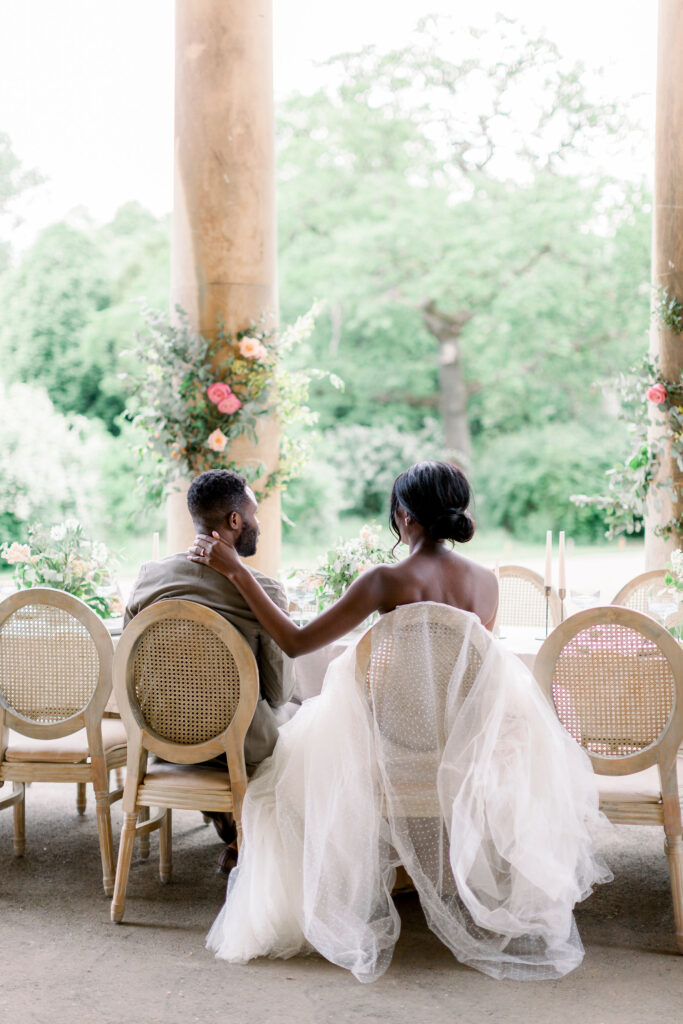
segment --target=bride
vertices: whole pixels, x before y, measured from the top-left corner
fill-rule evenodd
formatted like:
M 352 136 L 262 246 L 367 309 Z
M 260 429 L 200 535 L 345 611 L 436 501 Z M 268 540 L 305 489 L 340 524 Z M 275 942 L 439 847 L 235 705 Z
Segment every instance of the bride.
M 445 546 L 445 541 L 466 542 L 474 534 L 469 487 L 463 474 L 449 463 L 427 462 L 414 465 L 395 480 L 391 497 L 391 528 L 410 553 L 400 563 L 365 570 L 337 603 L 304 627 L 297 627 L 269 598 L 221 535 L 198 535 L 188 557 L 218 570 L 235 584 L 277 643 L 293 657 L 332 642 L 377 610 L 383 617 L 369 635 L 370 661 L 393 650 L 389 685 L 369 699 L 359 653 L 352 647 L 330 665 L 320 696 L 304 702 L 298 714 L 281 728 L 273 755 L 261 765 L 248 787 L 242 814 L 243 839 L 237 868 L 230 875 L 226 900 L 206 943 L 218 957 L 240 964 L 258 956 L 285 957 L 316 950 L 363 981 L 376 980 L 389 965 L 401 924 L 391 896 L 396 867 L 402 863 L 411 875 L 430 927 L 461 961 L 497 978 L 559 978 L 582 962 L 583 949 L 572 915 L 573 906 L 610 875 L 593 853 L 589 827 L 601 821 L 590 760 L 561 727 L 526 667 L 489 635 L 497 612 L 498 588 L 494 574 Z M 445 604 L 447 625 L 459 635 L 456 655 L 440 668 L 430 629 L 436 611 Z M 436 792 L 428 813 L 411 806 L 404 793 L 424 774 Z M 404 624 L 410 615 L 409 645 Z

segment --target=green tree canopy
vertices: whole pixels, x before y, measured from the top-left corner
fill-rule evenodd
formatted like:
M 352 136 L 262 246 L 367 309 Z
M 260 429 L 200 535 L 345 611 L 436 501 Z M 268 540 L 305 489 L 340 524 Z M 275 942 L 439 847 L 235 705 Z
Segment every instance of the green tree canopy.
M 310 358 L 341 374 L 348 384 L 345 393 L 330 400 L 323 412 L 327 426 L 341 419 L 368 423 L 400 420 L 415 427 L 431 408 L 441 407 L 448 447 L 467 451 L 470 440 L 549 421 L 566 422 L 576 415 L 595 415 L 602 400 L 590 383 L 628 361 L 641 345 L 648 313 L 649 207 L 640 186 L 613 181 L 589 157 L 594 145 L 606 137 L 618 145 L 628 129 L 615 104 L 593 100 L 582 68 L 568 65 L 548 41 L 529 37 L 516 25 L 503 19 L 493 33 L 450 37 L 443 22 L 428 19 L 408 46 L 383 54 L 373 47 L 332 60 L 334 85 L 311 96 L 295 96 L 281 109 L 279 130 L 280 286 L 284 315 L 316 296 L 328 298 L 328 316 L 317 332 Z

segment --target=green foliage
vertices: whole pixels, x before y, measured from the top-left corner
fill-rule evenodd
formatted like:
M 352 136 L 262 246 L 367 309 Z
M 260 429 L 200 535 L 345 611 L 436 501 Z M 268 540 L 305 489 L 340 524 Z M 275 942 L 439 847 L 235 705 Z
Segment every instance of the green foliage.
M 325 434 L 319 447 L 319 453 L 324 452 L 328 463 L 336 472 L 341 494 L 341 510 L 372 516 L 388 516 L 389 500 L 394 478 L 415 462 L 444 457 L 444 450 L 439 428 L 435 421 L 429 419 L 419 430 L 409 431 L 402 425 L 386 424 L 382 426 L 343 425 Z
M 133 301 L 143 296 L 164 306 L 168 303 L 169 254 L 168 219 L 159 220 L 136 204 L 127 204 L 105 228 L 75 227 L 65 222 L 53 225 L 41 233 L 16 268 L 7 271 L 0 280 L 0 298 L 4 313 L 0 329 L 0 354 L 7 379 L 44 386 L 59 410 L 101 418 L 113 434 L 118 432 L 117 419 L 125 407 L 125 389 L 120 376 L 122 370 L 134 368 L 131 360 L 120 359 L 130 345 L 140 319 L 139 303 Z
M 670 294 L 667 288 L 660 288 L 658 291 L 655 307 L 652 314 L 665 326 L 676 333 L 683 333 L 683 304 L 677 299 L 675 295 Z
M 3 412 L 0 422 L 0 542 L 25 539 L 30 524 L 39 521 L 50 523 L 68 516 L 74 516 L 90 525 L 97 519 L 101 500 L 97 467 L 107 472 L 105 435 L 100 425 L 82 417 L 64 416 L 56 410 L 42 389 L 17 383 L 7 387 L 0 380 L 0 402 Z
M 530 541 L 543 539 L 547 529 L 562 530 L 577 541 L 594 541 L 604 534 L 604 520 L 600 510 L 594 507 L 578 507 L 568 497 L 579 489 L 597 485 L 618 454 L 621 440 L 611 429 L 609 423 L 596 422 L 591 426 L 575 423 L 563 428 L 555 424 L 497 438 L 475 461 L 476 470 L 473 479 L 477 499 L 475 513 L 479 526 L 503 527 L 516 537 Z
M 282 494 L 283 534 L 285 538 L 305 542 L 313 538 L 316 542 L 329 539 L 338 529 L 340 511 L 344 505 L 340 480 L 335 470 L 330 464 L 319 436 L 313 444 L 313 454 L 310 461 L 302 468 L 301 474 L 290 482 Z
M 43 179 L 36 171 L 23 168 L 20 161 L 13 151 L 9 137 L 0 131 L 0 272 L 5 270 L 9 264 L 10 246 L 9 240 L 12 228 L 20 222 L 20 218 L 11 211 L 16 200 L 29 190 L 40 184 Z

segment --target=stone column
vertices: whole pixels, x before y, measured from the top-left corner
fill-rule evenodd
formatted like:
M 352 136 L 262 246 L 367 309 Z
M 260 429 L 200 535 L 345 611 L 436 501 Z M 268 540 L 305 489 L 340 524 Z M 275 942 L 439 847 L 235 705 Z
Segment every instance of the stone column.
M 681 56 L 683 52 L 683 4 L 678 0 L 659 0 L 658 59 L 656 106 L 655 173 L 653 216 L 652 279 L 654 290 L 664 287 L 683 302 L 683 131 L 683 75 L 681 71 Z M 680 496 L 683 475 L 671 458 L 664 458 L 659 477 L 662 481 L 671 478 L 679 496 L 674 502 L 661 490 L 662 503 L 659 511 L 650 503 L 646 527 L 646 568 L 657 568 L 665 564 L 672 549 L 680 545 L 680 537 L 661 538 L 654 535 L 655 527 L 683 514 L 683 501 Z M 651 331 L 650 354 L 658 356 L 664 380 L 678 381 L 683 367 L 683 337 L 665 327 L 655 319 Z M 659 432 L 653 424 L 653 433 Z
M 175 161 L 172 251 L 172 308 L 179 304 L 189 315 L 190 323 L 205 336 L 215 336 L 217 314 L 221 316 L 228 330 L 236 333 L 266 314 L 275 322 L 277 304 L 273 89 L 272 76 L 272 0 L 176 0 L 175 125 Z M 258 554 L 248 561 L 270 574 L 277 572 L 280 560 L 280 494 L 274 494 L 260 506 L 261 533 Z M 278 459 L 278 431 L 276 421 L 265 423 L 256 448 L 241 439 L 227 454 L 239 463 L 262 461 L 272 470 Z M 169 552 L 185 549 L 193 534 L 182 496 L 169 500 Z

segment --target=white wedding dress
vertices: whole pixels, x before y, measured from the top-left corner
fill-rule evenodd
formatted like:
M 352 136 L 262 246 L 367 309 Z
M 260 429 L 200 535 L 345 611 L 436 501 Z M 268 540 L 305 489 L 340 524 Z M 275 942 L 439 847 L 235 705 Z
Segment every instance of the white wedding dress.
M 391 896 L 397 864 L 403 864 L 412 878 L 429 926 L 459 960 L 497 978 L 532 979 L 561 977 L 581 962 L 583 950 L 571 909 L 610 874 L 595 856 L 588 826 L 603 824 L 590 760 L 558 722 L 527 667 L 493 640 L 474 615 L 431 603 L 405 606 L 381 618 L 370 634 L 369 669 L 353 647 L 330 665 L 321 695 L 307 700 L 295 717 L 281 728 L 276 748 L 250 782 L 243 808 L 243 840 L 238 866 L 230 875 L 226 901 L 208 936 L 207 945 L 218 957 L 239 964 L 258 956 L 285 957 L 315 951 L 352 972 L 359 981 L 375 981 L 389 965 L 401 924 Z

